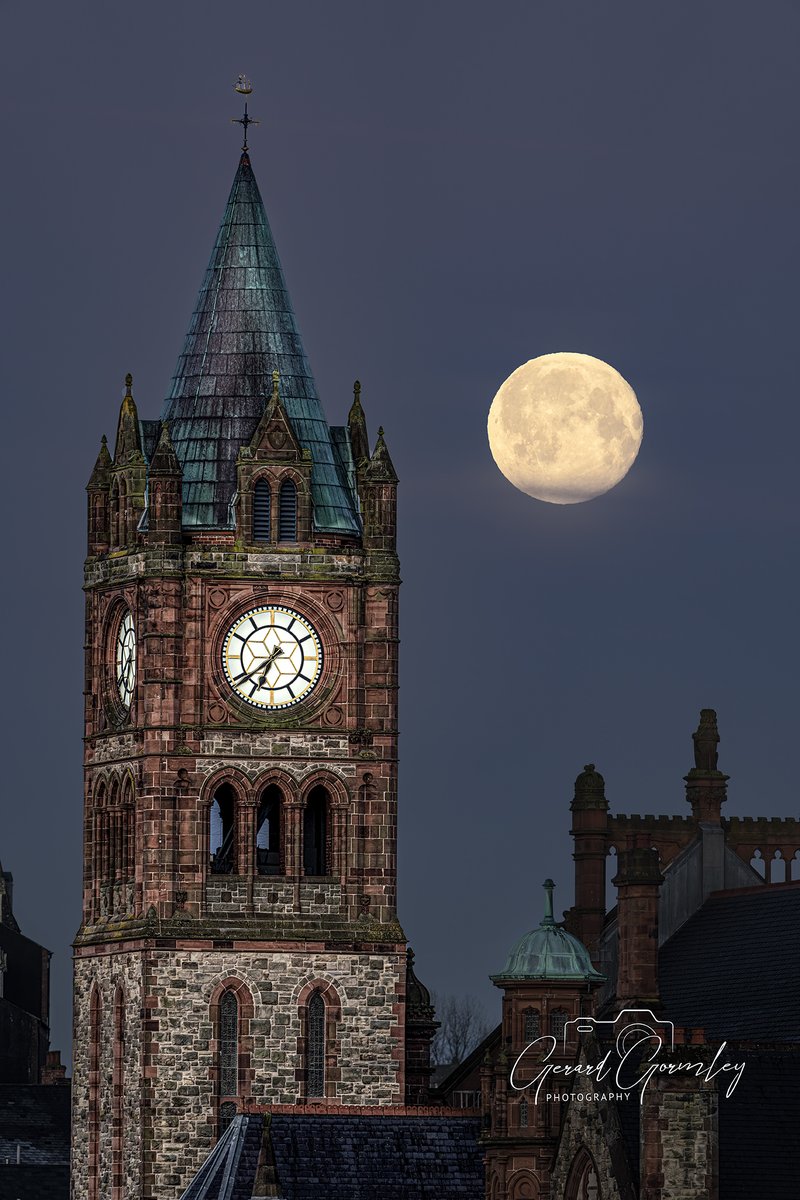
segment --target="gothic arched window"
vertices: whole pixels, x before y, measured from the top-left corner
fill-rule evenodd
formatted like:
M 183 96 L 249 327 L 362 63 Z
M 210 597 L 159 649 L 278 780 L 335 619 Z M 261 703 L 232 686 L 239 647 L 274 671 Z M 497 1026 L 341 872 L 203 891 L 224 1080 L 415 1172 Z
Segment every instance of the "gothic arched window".
M 566 1010 L 559 1008 L 551 1011 L 550 1016 L 550 1032 L 553 1037 L 558 1038 L 563 1037 L 564 1031 L 568 1020 L 569 1014 Z
M 268 785 L 261 797 L 257 812 L 256 851 L 257 871 L 260 875 L 281 874 L 281 805 L 282 795 L 280 789 L 275 785 Z
M 220 1136 L 226 1130 L 233 1120 L 236 1115 L 236 1103 L 227 1100 L 220 1105 L 219 1116 L 219 1130 Z
M 89 1025 L 88 1084 L 88 1191 L 90 1200 L 95 1200 L 98 1194 L 98 1188 L 100 1157 L 100 1074 L 102 1023 L 102 1003 L 99 990 L 95 984 L 92 991 L 90 1002 Z
M 294 480 L 287 478 L 281 483 L 279 497 L 279 540 L 293 542 L 297 540 L 297 489 Z
M 523 1010 L 524 1026 L 523 1034 L 525 1043 L 528 1044 L 536 1039 L 540 1036 L 540 1014 L 538 1010 L 533 1008 Z
M 306 1076 L 306 1092 L 309 1097 L 325 1096 L 325 1004 L 320 991 L 315 991 L 309 1000 L 307 1012 L 307 1053 Z
M 310 876 L 325 876 L 327 872 L 327 824 L 328 794 L 324 787 L 318 785 L 310 792 L 304 812 L 303 831 L 303 864 L 304 874 Z
M 123 989 L 120 984 L 115 992 L 114 1005 L 113 1071 L 112 1078 L 112 1194 L 115 1200 L 119 1200 L 124 1194 L 125 1187 L 124 1170 L 124 1142 L 125 1048 L 126 1026 L 125 1017 L 125 997 Z
M 576 1156 L 571 1167 L 564 1196 L 569 1200 L 602 1200 L 602 1193 L 600 1188 L 595 1165 L 588 1152 L 583 1147 Z
M 254 542 L 270 542 L 271 502 L 271 488 L 267 479 L 261 478 L 256 483 L 253 489 L 252 537 Z
M 120 526 L 120 508 L 119 487 L 117 479 L 113 478 L 110 489 L 110 540 L 112 549 L 118 547 L 121 541 Z
M 219 1072 L 221 1096 L 234 1096 L 238 1095 L 239 1053 L 239 1006 L 237 998 L 233 991 L 226 991 L 221 998 L 219 1009 Z
M 234 872 L 235 864 L 235 827 L 236 793 L 229 784 L 222 784 L 217 790 L 210 808 L 209 819 L 209 837 L 210 871 L 216 874 L 229 874 Z

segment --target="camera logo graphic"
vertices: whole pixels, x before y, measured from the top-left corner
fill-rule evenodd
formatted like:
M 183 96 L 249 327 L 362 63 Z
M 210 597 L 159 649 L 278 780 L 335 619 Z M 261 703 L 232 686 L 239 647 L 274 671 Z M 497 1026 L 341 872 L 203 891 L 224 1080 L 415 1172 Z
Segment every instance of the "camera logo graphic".
M 623 1052 L 630 1046 L 647 1037 L 658 1038 L 659 1048 L 674 1049 L 674 1023 L 658 1019 L 650 1009 L 622 1009 L 613 1020 L 599 1020 L 586 1016 L 571 1020 L 566 1022 L 563 1034 L 563 1046 L 565 1050 L 572 1040 L 576 1042 L 581 1034 L 594 1033 L 601 1041 L 614 1040 L 618 1049 Z

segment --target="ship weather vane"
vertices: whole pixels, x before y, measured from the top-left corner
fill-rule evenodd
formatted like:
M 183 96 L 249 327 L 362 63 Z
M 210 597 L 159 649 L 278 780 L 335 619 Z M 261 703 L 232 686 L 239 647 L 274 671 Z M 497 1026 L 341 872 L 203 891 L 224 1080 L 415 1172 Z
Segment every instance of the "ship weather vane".
M 247 102 L 245 99 L 244 114 L 242 118 L 232 118 L 230 122 L 242 124 L 244 131 L 244 135 L 242 151 L 246 153 L 248 149 L 247 134 L 248 126 L 252 124 L 258 125 L 259 121 L 249 117 L 248 112 Z M 246 97 L 252 93 L 252 84 L 246 75 L 240 74 L 234 87 L 234 89 L 237 93 Z

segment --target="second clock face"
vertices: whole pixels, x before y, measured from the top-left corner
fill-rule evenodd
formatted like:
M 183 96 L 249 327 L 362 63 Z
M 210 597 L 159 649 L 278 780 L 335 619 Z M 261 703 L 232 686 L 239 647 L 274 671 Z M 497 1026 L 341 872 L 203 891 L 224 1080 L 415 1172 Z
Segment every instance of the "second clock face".
M 123 614 L 117 630 L 115 652 L 115 673 L 117 689 L 121 703 L 127 710 L 130 706 L 135 684 L 136 670 L 136 641 L 132 615 L 127 608 Z
M 262 709 L 281 709 L 294 705 L 307 698 L 319 680 L 323 659 L 321 642 L 315 629 L 307 619 L 294 610 L 281 606 L 265 606 L 252 609 L 237 618 L 226 634 L 222 651 L 222 664 L 227 681 L 238 696 L 249 704 Z

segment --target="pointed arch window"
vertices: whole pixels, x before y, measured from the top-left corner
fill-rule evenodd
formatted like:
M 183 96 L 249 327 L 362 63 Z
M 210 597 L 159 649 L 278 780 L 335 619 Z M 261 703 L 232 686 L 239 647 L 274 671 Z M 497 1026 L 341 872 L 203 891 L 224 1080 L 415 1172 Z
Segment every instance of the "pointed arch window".
M 212 874 L 229 874 L 234 872 L 235 862 L 235 825 L 236 793 L 229 784 L 222 784 L 217 790 L 210 808 L 209 819 L 209 836 L 210 870 Z
M 287 478 L 281 483 L 279 495 L 279 540 L 289 542 L 297 541 L 297 489 L 294 480 Z
M 124 1144 L 125 1048 L 126 1026 L 125 997 L 123 987 L 118 985 L 114 1000 L 114 1028 L 112 1094 L 112 1197 L 116 1200 L 120 1200 L 124 1193 Z
M 99 990 L 95 984 L 91 995 L 89 1021 L 88 1093 L 88 1192 L 90 1200 L 95 1200 L 98 1194 L 100 1155 L 100 1075 L 102 1020 L 102 1003 Z
M 307 1015 L 307 1071 L 306 1088 L 307 1096 L 312 1097 L 325 1096 L 325 1004 L 320 991 L 315 991 L 309 1000 Z
M 261 797 L 257 812 L 256 850 L 257 872 L 261 875 L 273 875 L 281 873 L 281 809 L 282 793 L 276 785 L 268 785 Z
M 236 1115 L 237 1110 L 235 1102 L 227 1101 L 220 1104 L 219 1117 L 219 1132 L 221 1136 L 231 1123 Z
M 253 491 L 253 516 L 252 521 L 253 527 L 252 531 L 253 541 L 265 543 L 270 541 L 271 499 L 271 488 L 268 479 L 262 478 L 255 483 Z
M 233 991 L 226 991 L 220 1001 L 219 1040 L 220 1091 L 222 1096 L 234 1096 L 238 1094 L 239 1019 L 239 1006 L 237 998 Z
M 328 837 L 328 793 L 324 787 L 318 785 L 310 792 L 304 813 L 303 830 L 303 864 L 304 874 L 310 876 L 323 876 L 327 875 Z

